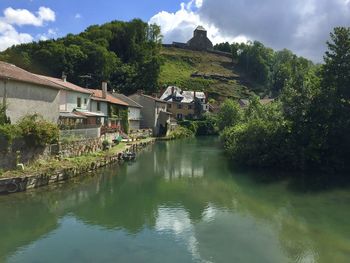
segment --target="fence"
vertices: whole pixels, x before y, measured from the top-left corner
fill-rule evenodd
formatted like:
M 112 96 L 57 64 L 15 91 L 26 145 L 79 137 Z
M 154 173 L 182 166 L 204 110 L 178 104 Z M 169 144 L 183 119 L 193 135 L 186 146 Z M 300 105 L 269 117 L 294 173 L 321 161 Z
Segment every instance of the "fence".
M 73 138 L 79 138 L 84 139 L 88 138 L 89 139 L 100 138 L 101 134 L 101 128 L 99 127 L 95 127 L 97 128 L 80 129 L 68 130 L 61 130 L 60 133 L 60 140 L 63 140 Z

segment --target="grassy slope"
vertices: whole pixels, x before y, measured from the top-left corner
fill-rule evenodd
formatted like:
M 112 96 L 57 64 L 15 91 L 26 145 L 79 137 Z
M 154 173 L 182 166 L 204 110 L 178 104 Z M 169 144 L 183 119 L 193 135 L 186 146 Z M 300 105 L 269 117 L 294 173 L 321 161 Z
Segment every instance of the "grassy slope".
M 230 58 L 205 52 L 193 51 L 174 48 L 163 48 L 161 52 L 164 58 L 164 64 L 161 69 L 160 80 L 160 85 L 175 85 L 187 90 L 201 90 L 209 92 L 211 97 L 224 96 L 239 98 L 245 98 L 250 96 L 253 90 L 256 90 L 258 87 L 247 80 L 237 71 L 236 66 Z M 190 76 L 194 73 L 209 75 L 218 75 L 230 78 L 234 78 L 234 80 L 223 80 L 196 78 Z

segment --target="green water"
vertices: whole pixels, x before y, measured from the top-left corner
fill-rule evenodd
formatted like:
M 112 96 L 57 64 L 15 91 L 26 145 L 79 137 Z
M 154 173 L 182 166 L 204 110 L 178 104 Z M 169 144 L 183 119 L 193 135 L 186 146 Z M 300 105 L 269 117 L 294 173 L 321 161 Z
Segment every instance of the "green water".
M 135 163 L 103 169 L 94 176 L 48 188 L 10 196 L 0 196 L 0 262 L 178 262 L 328 262 L 350 262 L 350 189 L 335 189 L 309 193 L 297 191 L 286 181 L 264 183 L 258 181 L 250 174 L 238 171 L 230 166 L 220 147 L 216 138 L 203 138 L 196 140 L 189 140 L 158 143 L 141 154 Z

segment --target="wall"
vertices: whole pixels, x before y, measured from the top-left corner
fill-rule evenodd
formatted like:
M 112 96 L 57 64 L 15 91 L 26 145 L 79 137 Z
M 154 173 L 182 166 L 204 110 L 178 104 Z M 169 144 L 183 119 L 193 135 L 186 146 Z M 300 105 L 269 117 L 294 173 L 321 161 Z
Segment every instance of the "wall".
M 168 102 L 168 111 L 172 113 L 174 118 L 177 118 L 178 113 L 183 115 L 183 118 L 189 118 L 189 114 L 190 116 L 191 114 L 193 119 L 195 116 L 195 103 L 183 103 L 171 102 L 169 103 Z M 178 105 L 180 105 L 183 107 L 180 109 L 178 109 Z M 189 106 L 191 106 L 191 109 L 189 109 Z M 170 105 L 172 106 L 169 107 L 169 105 Z
M 138 94 L 135 94 L 130 96 L 131 100 L 132 99 L 142 106 L 144 107 L 141 110 L 141 118 L 140 128 L 145 129 L 151 128 L 152 130 L 155 126 L 156 122 L 155 118 L 156 112 L 155 105 L 155 101 Z
M 76 129 L 72 130 L 60 130 L 60 136 L 61 140 L 67 139 L 72 137 L 81 138 L 99 138 L 101 135 L 101 130 L 100 126 L 95 128 Z
M 136 129 L 140 129 L 141 113 L 141 109 L 139 108 L 130 107 L 129 106 L 128 111 L 129 129 L 135 130 Z
M 73 112 L 77 107 L 77 98 L 80 97 L 81 99 L 81 108 L 78 108 L 84 110 L 89 110 L 90 106 L 90 94 L 86 94 L 72 91 L 64 90 L 62 90 L 60 94 L 60 111 L 69 112 Z M 84 103 L 84 99 L 86 99 L 88 103 L 84 104 Z
M 93 112 L 97 112 L 102 113 L 106 116 L 108 116 L 108 104 L 107 102 L 91 100 L 89 111 Z M 97 111 L 97 105 L 98 101 L 100 104 L 100 111 Z
M 14 81 L 8 81 L 5 85 L 4 81 L 0 80 L 0 102 L 2 103 L 6 88 L 6 92 L 7 114 L 10 118 L 12 123 L 15 123 L 24 116 L 30 114 L 36 113 L 41 115 L 48 121 L 52 122 L 57 123 L 59 116 L 60 90 L 29 83 L 25 83 Z

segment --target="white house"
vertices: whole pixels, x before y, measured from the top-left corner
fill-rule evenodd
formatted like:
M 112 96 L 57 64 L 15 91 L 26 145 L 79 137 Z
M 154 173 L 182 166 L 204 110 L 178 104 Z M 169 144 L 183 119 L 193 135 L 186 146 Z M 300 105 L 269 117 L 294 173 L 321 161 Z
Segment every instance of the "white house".
M 121 100 L 125 102 L 129 105 L 128 108 L 128 113 L 129 129 L 132 130 L 139 130 L 141 126 L 140 124 L 141 120 L 141 112 L 142 106 L 130 98 L 122 94 L 117 93 L 113 93 L 112 95 Z
M 29 114 L 40 114 L 45 119 L 52 122 L 57 123 L 59 118 L 60 92 L 65 89 L 63 87 L 39 77 L 14 65 L 0 61 L 0 103 L 5 104 L 7 107 L 6 113 L 12 123 L 16 123 L 21 118 Z

